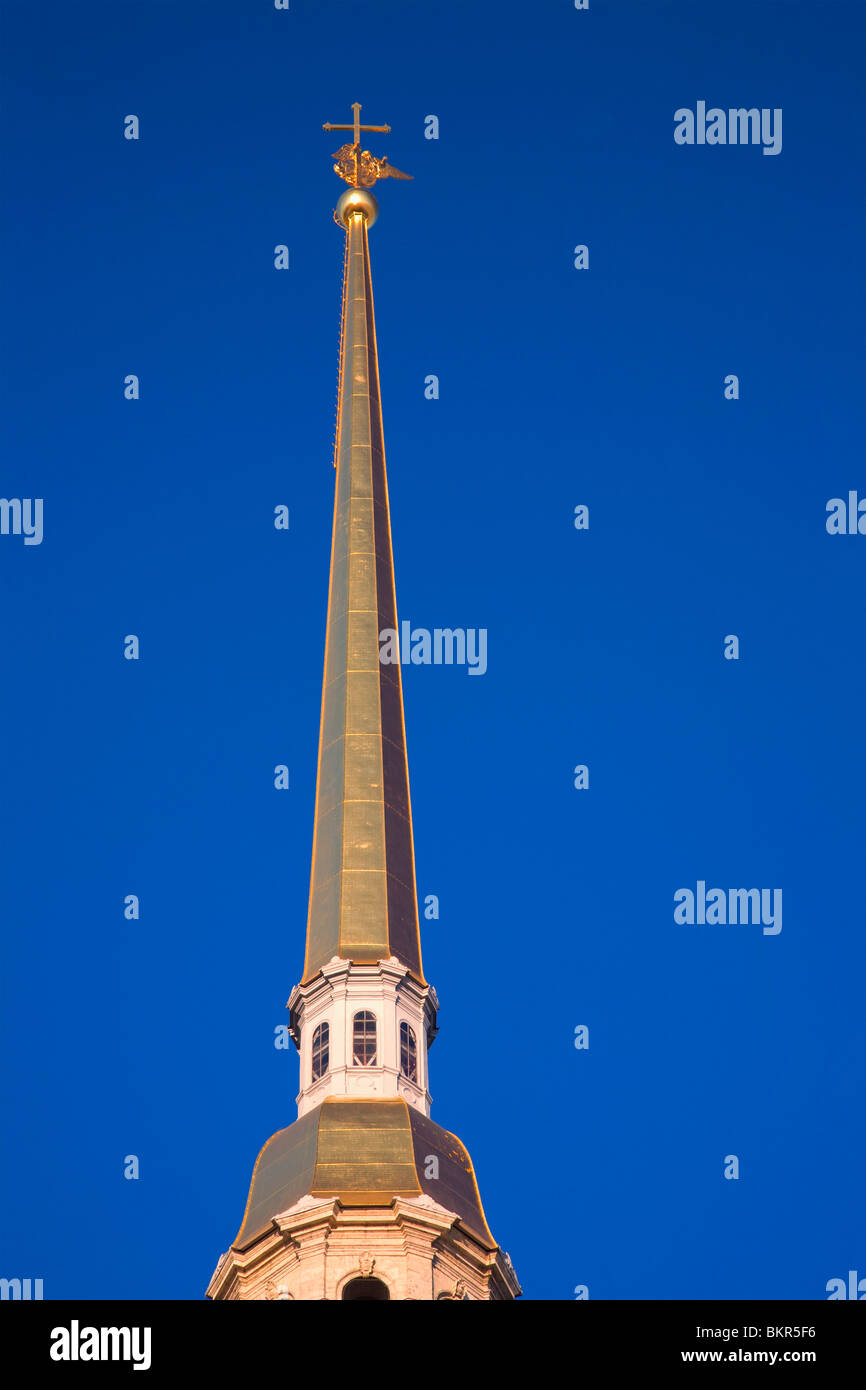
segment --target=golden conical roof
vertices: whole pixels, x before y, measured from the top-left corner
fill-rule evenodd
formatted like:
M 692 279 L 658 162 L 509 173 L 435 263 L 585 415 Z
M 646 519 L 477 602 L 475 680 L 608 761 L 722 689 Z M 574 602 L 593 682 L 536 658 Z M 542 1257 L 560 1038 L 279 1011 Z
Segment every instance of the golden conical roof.
M 400 665 L 380 663 L 380 632 L 397 629 L 395 590 L 368 235 L 372 195 L 354 190 L 342 215 L 346 233 L 336 454 L 336 483 L 311 882 L 304 976 L 306 982 L 333 956 L 367 963 L 395 956 L 421 981 L 422 971 Z
M 395 1198 L 428 1196 L 457 1217 L 484 1247 L 495 1251 L 497 1247 L 485 1220 L 471 1159 L 460 1140 L 399 1098 L 369 1100 L 331 1098 L 276 1134 L 264 1145 L 255 1165 L 244 1220 L 232 1248 L 244 1249 L 270 1230 L 273 1220 L 303 1197 L 338 1198 L 344 1206 L 389 1206 Z

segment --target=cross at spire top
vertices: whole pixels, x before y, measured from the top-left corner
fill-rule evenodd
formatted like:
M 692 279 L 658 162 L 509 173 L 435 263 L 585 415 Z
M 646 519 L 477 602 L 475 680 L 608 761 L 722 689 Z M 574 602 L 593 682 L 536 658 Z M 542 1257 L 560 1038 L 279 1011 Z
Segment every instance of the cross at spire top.
M 325 123 L 322 128 L 326 131 L 337 130 L 353 130 L 354 140 L 354 145 L 360 145 L 360 131 L 368 131 L 390 133 L 391 127 L 387 125 L 360 125 L 361 103 L 352 103 L 354 118 L 352 125 Z
M 333 156 L 337 161 L 333 170 L 352 187 L 370 188 L 380 179 L 387 177 L 409 180 L 413 177 L 390 166 L 386 157 L 376 158 L 369 151 L 361 149 L 360 136 L 362 131 L 390 133 L 390 125 L 362 125 L 360 119 L 361 103 L 352 103 L 353 124 L 324 123 L 322 127 L 325 131 L 345 130 L 353 132 L 353 142 L 344 144 Z

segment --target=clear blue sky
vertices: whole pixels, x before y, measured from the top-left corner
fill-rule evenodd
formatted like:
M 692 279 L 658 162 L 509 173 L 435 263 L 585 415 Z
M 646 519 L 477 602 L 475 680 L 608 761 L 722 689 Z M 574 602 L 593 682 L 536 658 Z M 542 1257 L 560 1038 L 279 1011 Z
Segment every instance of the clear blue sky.
M 632 0 L 442 3 L 207 0 L 137 4 L 12 1 L 4 9 L 6 353 L 2 497 L 45 499 L 43 544 L 0 535 L 3 643 L 3 1202 L 0 1275 L 44 1278 L 45 1297 L 198 1298 L 239 1225 L 258 1148 L 296 1115 L 297 1058 L 272 1046 L 303 961 L 334 475 L 331 466 L 342 239 L 330 216 L 339 191 L 322 122 L 347 120 L 352 100 L 393 133 L 369 142 L 416 180 L 382 185 L 372 245 L 400 616 L 419 626 L 486 627 L 490 667 L 482 679 L 445 666 L 407 670 L 405 697 L 420 895 L 439 894 L 441 920 L 424 924 L 425 967 L 443 1003 L 431 1064 L 434 1119 L 460 1135 L 473 1155 L 489 1220 L 531 1299 L 608 1298 L 819 1298 L 830 1278 L 866 1268 L 863 1210 L 864 538 L 826 534 L 826 500 L 866 486 L 863 458 L 863 4 L 749 0 L 720 4 Z M 673 111 L 697 104 L 783 108 L 783 150 L 675 145 Z M 783 930 L 675 925 L 673 893 L 702 879 L 710 886 L 783 888 Z M 141 921 L 123 920 L 127 893 L 141 896 Z M 290 765 L 291 790 L 273 789 L 275 764 Z M 141 660 L 122 659 L 127 633 L 140 635 Z M 141 400 L 123 400 L 126 374 L 140 375 Z M 140 1181 L 122 1178 L 125 1154 L 140 1156 Z M 288 534 L 271 526 L 278 503 L 292 510 Z M 575 244 L 590 246 L 590 270 L 573 269 Z M 290 246 L 291 269 L 273 269 L 276 244 Z M 128 113 L 140 116 L 140 141 L 122 138 Z M 576 504 L 590 506 L 590 530 L 573 529 Z M 739 1181 L 722 1178 L 725 1155 L 740 1157 Z M 739 375 L 740 400 L 723 399 L 726 374 Z M 589 790 L 572 788 L 577 763 L 590 766 Z M 740 661 L 722 658 L 729 633 L 740 636 Z M 573 1048 L 575 1025 L 589 1025 L 590 1050 Z M 424 140 L 426 115 L 439 115 L 440 140 Z M 429 373 L 440 376 L 440 400 L 423 398 Z

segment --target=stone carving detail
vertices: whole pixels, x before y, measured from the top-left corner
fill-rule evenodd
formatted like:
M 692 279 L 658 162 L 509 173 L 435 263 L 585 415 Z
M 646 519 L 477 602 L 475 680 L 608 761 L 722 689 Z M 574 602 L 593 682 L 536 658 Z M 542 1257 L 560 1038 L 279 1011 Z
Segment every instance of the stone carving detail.
M 366 1278 L 371 1277 L 376 1261 L 367 1250 L 360 1256 L 359 1267 L 361 1275 Z
M 445 1288 L 438 1296 L 437 1301 L 467 1301 L 470 1297 L 462 1280 L 458 1279 Z
M 274 1284 L 273 1280 L 269 1279 L 265 1286 L 265 1297 L 267 1301 L 294 1301 L 293 1296 L 289 1291 L 286 1283 Z

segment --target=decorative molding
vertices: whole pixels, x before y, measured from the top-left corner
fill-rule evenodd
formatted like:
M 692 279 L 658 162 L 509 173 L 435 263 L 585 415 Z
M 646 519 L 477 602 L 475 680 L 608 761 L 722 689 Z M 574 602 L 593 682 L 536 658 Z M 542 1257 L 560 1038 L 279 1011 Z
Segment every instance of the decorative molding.
M 265 1285 L 265 1297 L 266 1301 L 294 1301 L 294 1295 L 290 1293 L 287 1285 L 284 1281 L 276 1285 L 270 1278 Z
M 427 1086 L 428 1076 L 427 1051 L 437 1031 L 438 998 L 432 986 L 419 984 L 400 961 L 395 958 L 360 964 L 334 957 L 311 980 L 295 986 L 289 998 L 290 1032 L 300 1051 L 300 1089 L 297 1099 L 299 1116 L 303 1116 L 330 1096 L 366 1098 L 400 1096 L 415 1109 L 429 1116 L 431 1099 Z M 353 1065 L 352 1019 L 355 1013 L 366 1008 L 377 1018 L 377 1065 L 364 1069 Z M 317 1026 L 329 1023 L 329 1065 L 324 1077 L 312 1078 L 311 1041 Z M 417 1053 L 417 1080 L 411 1081 L 401 1073 L 400 1023 L 407 1022 L 415 1034 Z
M 279 1221 L 292 1214 L 303 1212 L 317 1206 L 321 1205 L 323 1199 L 314 1197 L 310 1194 L 306 1194 L 301 1197 L 289 1208 L 275 1216 L 274 1220 Z
M 392 1301 L 497 1301 L 517 1298 L 521 1291 L 503 1251 L 485 1248 L 455 1215 L 429 1197 L 395 1198 L 389 1207 L 344 1207 L 336 1197 L 315 1199 L 307 1195 L 276 1218 L 272 1231 L 243 1250 L 231 1249 L 220 1264 L 208 1290 L 209 1297 L 222 1300 L 313 1301 L 341 1299 L 344 1286 L 355 1278 L 377 1278 L 389 1288 Z

